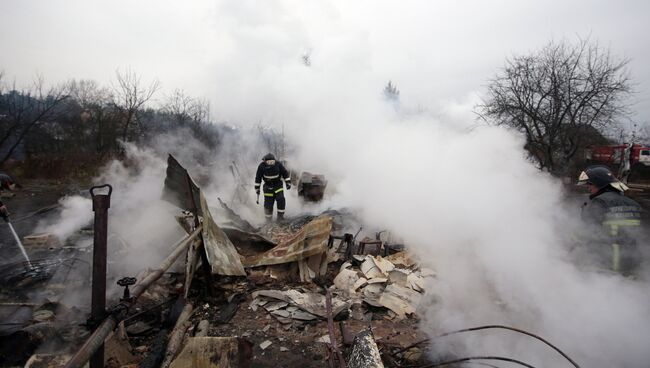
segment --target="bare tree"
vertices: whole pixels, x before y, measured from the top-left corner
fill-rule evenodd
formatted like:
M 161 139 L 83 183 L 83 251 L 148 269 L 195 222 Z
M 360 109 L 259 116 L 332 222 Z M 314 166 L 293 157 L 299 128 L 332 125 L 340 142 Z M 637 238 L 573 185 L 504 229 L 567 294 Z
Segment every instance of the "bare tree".
M 0 147 L 6 147 L 4 154 L 0 159 L 0 164 L 4 164 L 13 154 L 23 141 L 23 140 L 34 127 L 44 122 L 52 120 L 58 112 L 57 109 L 65 99 L 69 98 L 66 86 L 58 86 L 49 88 L 46 92 L 44 78 L 38 75 L 33 84 L 32 88 L 18 92 L 14 83 L 12 90 L 2 95 L 2 110 L 7 112 L 2 117 L 2 126 L 4 133 L 0 138 Z
M 384 95 L 384 96 L 387 100 L 394 101 L 398 101 L 399 99 L 400 92 L 394 84 L 389 80 L 383 91 Z
M 159 80 L 153 80 L 146 88 L 142 85 L 140 76 L 129 70 L 123 72 L 116 70 L 116 78 L 117 82 L 113 87 L 113 97 L 115 106 L 121 111 L 123 123 L 122 139 L 126 142 L 129 128 L 134 120 L 137 119 L 138 111 L 142 108 L 144 104 L 148 102 L 160 87 Z
M 118 138 L 118 124 L 117 117 L 111 105 L 111 92 L 106 88 L 100 86 L 95 80 L 72 80 L 68 82 L 70 96 L 78 104 L 81 109 L 78 126 L 80 130 L 90 130 L 94 143 L 95 151 L 101 155 L 107 154 L 115 145 Z
M 184 93 L 182 90 L 176 89 L 168 96 L 165 104 L 162 108 L 162 111 L 172 116 L 177 123 L 181 125 L 187 125 L 189 122 L 202 123 L 207 121 L 209 116 L 209 104 L 207 101 L 193 98 Z
M 603 133 L 606 129 L 616 124 L 616 119 L 627 114 L 629 108 L 624 99 L 632 92 L 630 80 L 625 68 L 630 60 L 613 57 L 608 50 L 586 39 L 573 44 L 551 42 L 539 51 L 527 56 L 517 56 L 507 60 L 504 68 L 489 84 L 487 98 L 475 111 L 490 123 L 498 125 L 508 125 L 524 133 L 527 140 L 526 148 L 540 169 L 560 174 L 564 174 L 577 152 L 588 143 L 589 137 L 594 137 L 594 131 Z
M 86 108 L 93 105 L 100 104 L 108 104 L 110 93 L 106 88 L 100 87 L 96 81 L 83 79 L 79 80 L 72 79 L 68 83 L 68 89 L 71 98 L 78 102 L 80 106 Z

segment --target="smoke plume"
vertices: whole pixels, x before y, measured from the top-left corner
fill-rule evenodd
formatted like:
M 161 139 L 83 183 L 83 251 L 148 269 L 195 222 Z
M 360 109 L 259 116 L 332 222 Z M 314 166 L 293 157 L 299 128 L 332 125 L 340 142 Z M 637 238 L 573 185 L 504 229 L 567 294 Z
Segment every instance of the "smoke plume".
M 140 267 L 165 255 L 160 245 L 173 243 L 182 232 L 173 224 L 174 207 L 160 200 L 166 151 L 174 151 L 191 172 L 205 178 L 208 201 L 214 205 L 217 195 L 227 199 L 235 185 L 227 166 L 236 159 L 249 181 L 249 206 L 238 206 L 241 213 L 259 223 L 262 209 L 253 205 L 252 171 L 269 148 L 253 133 L 260 124 L 285 132 L 286 140 L 295 150 L 285 155 L 294 168 L 327 175 L 329 186 L 326 201 L 315 207 L 300 207 L 293 191 L 288 191 L 288 215 L 320 209 L 348 207 L 354 209 L 365 224 L 388 229 L 402 237 L 423 264 L 436 270 L 437 278 L 427 287 L 427 301 L 422 308 L 422 328 L 432 336 L 451 330 L 487 324 L 505 324 L 526 329 L 552 341 L 585 367 L 647 367 L 649 362 L 650 290 L 646 279 L 633 280 L 574 265 L 567 249 L 581 230 L 577 221 L 579 209 L 568 202 L 559 180 L 537 170 L 526 158 L 524 137 L 505 128 L 477 125 L 471 110 L 482 86 L 446 97 L 452 86 L 436 84 L 436 76 L 449 72 L 461 78 L 463 63 L 438 62 L 450 53 L 440 53 L 424 38 L 417 43 L 418 27 L 407 28 L 413 32 L 360 22 L 365 9 L 355 7 L 345 14 L 335 7 L 289 3 L 218 3 L 214 30 L 223 52 L 214 58 L 214 66 L 205 77 L 215 88 L 211 91 L 212 109 L 219 120 L 240 124 L 241 133 L 225 138 L 221 151 L 207 158 L 201 156 L 201 148 L 184 139 L 161 138 L 167 142 L 150 149 L 129 148 L 129 157 L 137 157 L 137 170 L 116 161 L 101 180 L 115 185 L 110 225 L 146 256 L 136 259 Z M 505 355 L 539 366 L 565 366 L 556 353 L 522 336 L 488 331 L 435 341 L 433 355 Z M 389 79 L 401 91 L 397 99 L 387 100 L 382 92 Z M 305 50 L 309 50 L 309 63 L 304 63 Z

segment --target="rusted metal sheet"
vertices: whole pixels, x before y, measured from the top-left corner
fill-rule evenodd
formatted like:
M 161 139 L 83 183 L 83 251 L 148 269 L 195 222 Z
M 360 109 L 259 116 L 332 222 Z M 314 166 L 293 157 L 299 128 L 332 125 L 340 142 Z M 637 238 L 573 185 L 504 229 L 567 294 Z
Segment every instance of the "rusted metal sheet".
M 199 203 L 199 199 L 200 189 L 191 177 L 186 169 L 170 154 L 168 157 L 168 163 L 164 185 L 163 195 L 163 199 L 185 210 L 192 210 L 193 203 Z M 190 180 L 189 190 L 188 186 L 188 176 Z M 198 215 L 202 215 L 200 208 Z M 194 200 L 192 202 L 192 196 Z
M 220 227 L 214 221 L 210 212 L 204 195 L 200 192 L 200 207 L 203 214 L 203 234 L 204 248 L 213 274 L 230 275 L 245 276 L 246 274 L 239 255 L 234 246 Z
M 243 258 L 243 265 L 246 267 L 253 267 L 278 264 L 293 262 L 298 261 L 326 252 L 330 232 L 332 228 L 332 217 L 328 215 L 321 215 L 301 227 L 294 233 L 279 241 L 277 246 L 263 253 Z
M 211 269 L 212 274 L 245 276 L 245 272 L 238 253 L 232 243 L 215 222 L 210 212 L 204 195 L 186 170 L 173 156 L 169 154 L 168 161 L 167 174 L 164 186 L 163 198 L 171 203 L 180 207 L 185 210 L 189 210 L 203 217 L 203 224 L 202 239 L 206 257 Z M 192 275 L 194 264 L 188 267 L 187 273 Z
M 240 216 L 233 210 L 224 202 L 219 198 L 217 198 L 228 219 L 232 222 L 234 226 L 244 231 L 249 232 L 253 232 L 257 229 L 254 227 L 247 221 Z

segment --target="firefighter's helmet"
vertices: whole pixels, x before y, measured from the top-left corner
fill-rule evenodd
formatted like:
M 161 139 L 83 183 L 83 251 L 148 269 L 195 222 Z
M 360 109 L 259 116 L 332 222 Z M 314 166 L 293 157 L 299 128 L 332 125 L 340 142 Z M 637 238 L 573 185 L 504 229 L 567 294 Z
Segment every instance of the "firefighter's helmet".
M 579 175 L 578 185 L 582 185 L 591 184 L 598 188 L 599 190 L 604 188 L 608 185 L 622 192 L 628 189 L 627 186 L 619 181 L 606 166 L 598 165 L 588 167 Z
M 275 158 L 273 154 L 271 153 L 269 153 L 265 155 L 262 159 L 263 161 L 274 160 L 275 160 Z

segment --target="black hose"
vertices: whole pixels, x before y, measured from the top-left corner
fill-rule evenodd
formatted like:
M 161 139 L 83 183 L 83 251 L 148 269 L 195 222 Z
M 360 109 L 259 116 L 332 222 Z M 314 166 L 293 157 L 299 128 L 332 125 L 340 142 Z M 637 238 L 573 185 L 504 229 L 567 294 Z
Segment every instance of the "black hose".
M 491 364 L 479 362 L 473 362 L 469 364 L 475 365 L 479 365 L 488 367 L 493 368 L 498 368 L 500 367 Z
M 468 357 L 456 359 L 454 360 L 430 364 L 419 367 L 420 368 L 430 368 L 439 367 L 451 364 L 479 360 L 493 360 L 511 362 L 529 368 L 536 368 L 531 365 L 521 361 L 514 359 L 505 357 L 493 356 L 477 356 L 475 357 Z
M 57 208 L 61 206 L 62 205 L 58 203 L 52 205 L 41 208 L 22 216 L 12 220 L 13 223 L 20 222 L 25 220 L 36 215 L 48 212 Z
M 459 333 L 489 329 L 503 329 L 512 331 L 520 333 L 534 338 L 544 343 L 553 349 L 561 355 L 571 363 L 575 368 L 581 368 L 578 364 L 560 349 L 548 341 L 541 337 L 532 333 L 516 328 L 507 326 L 499 325 L 488 325 L 477 327 L 464 329 L 442 334 L 437 337 L 443 337 Z
M 485 325 L 487 326 L 482 326 L 458 330 L 450 332 L 444 333 L 435 337 L 438 338 L 460 333 L 488 329 L 503 329 L 512 331 L 520 333 L 534 338 L 544 343 L 549 346 L 561 355 L 572 364 L 575 368 L 581 368 L 578 364 L 560 349 L 548 341 L 541 337 L 532 333 L 519 329 L 512 327 L 501 325 Z M 431 338 L 426 338 L 428 339 L 421 340 L 392 354 L 398 354 L 411 348 L 419 345 L 426 342 L 430 342 Z

